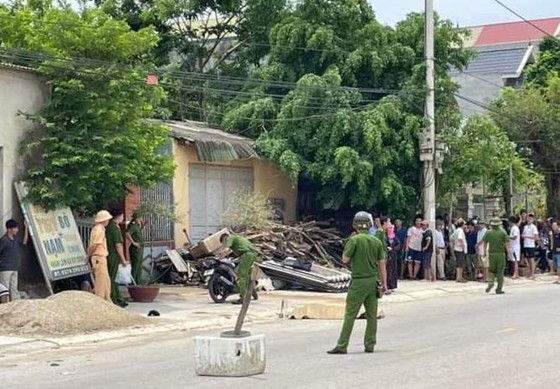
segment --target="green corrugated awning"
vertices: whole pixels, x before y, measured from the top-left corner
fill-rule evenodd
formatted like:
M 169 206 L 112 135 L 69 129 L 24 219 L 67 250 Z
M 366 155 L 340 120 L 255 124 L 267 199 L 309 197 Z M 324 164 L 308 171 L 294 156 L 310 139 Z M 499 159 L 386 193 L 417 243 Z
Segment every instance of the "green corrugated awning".
M 196 148 L 198 157 L 200 161 L 211 162 L 227 161 L 252 158 L 260 158 L 252 146 L 252 140 L 232 134 L 210 127 L 205 123 L 189 121 L 180 122 L 174 121 L 166 121 L 163 123 L 170 128 L 170 136 L 184 143 L 193 144 Z

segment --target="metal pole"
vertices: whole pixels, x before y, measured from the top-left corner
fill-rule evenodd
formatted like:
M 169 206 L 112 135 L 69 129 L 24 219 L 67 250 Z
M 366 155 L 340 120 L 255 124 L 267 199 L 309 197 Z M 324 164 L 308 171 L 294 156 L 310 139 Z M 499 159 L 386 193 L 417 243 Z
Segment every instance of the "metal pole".
M 433 0 L 425 0 L 425 49 L 426 71 L 426 82 L 427 92 L 425 113 L 429 126 L 424 135 L 424 143 L 430 150 L 430 155 L 424 161 L 424 181 L 423 186 L 424 208 L 424 218 L 428 221 L 430 228 L 435 228 L 436 198 L 435 190 L 436 186 L 435 151 L 435 93 L 434 58 L 434 13 Z
M 509 196 L 508 200 L 509 204 L 509 214 L 512 215 L 513 215 L 514 211 L 513 210 L 513 176 L 512 165 L 510 162 L 509 169 Z

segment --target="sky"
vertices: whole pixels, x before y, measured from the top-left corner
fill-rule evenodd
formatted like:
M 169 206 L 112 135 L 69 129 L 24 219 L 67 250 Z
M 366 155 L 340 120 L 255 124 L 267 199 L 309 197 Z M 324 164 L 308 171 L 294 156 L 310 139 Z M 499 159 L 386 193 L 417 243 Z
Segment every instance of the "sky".
M 493 0 L 434 0 L 434 8 L 441 16 L 463 27 L 512 21 L 520 21 L 517 17 L 502 7 Z M 405 18 L 408 13 L 424 10 L 424 0 L 369 0 L 375 10 L 377 18 L 381 23 L 393 26 L 397 22 Z M 551 17 L 560 17 L 560 0 L 500 0 L 506 5 L 528 19 L 537 19 Z

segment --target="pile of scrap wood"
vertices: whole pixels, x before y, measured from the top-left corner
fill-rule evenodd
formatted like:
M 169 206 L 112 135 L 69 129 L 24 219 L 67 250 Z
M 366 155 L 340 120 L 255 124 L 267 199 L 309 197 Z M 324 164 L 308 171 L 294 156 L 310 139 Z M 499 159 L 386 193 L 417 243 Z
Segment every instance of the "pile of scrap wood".
M 341 265 L 341 261 L 344 241 L 344 239 L 336 229 L 332 228 L 322 228 L 318 222 L 312 222 L 302 223 L 292 226 L 278 224 L 267 230 L 247 230 L 241 234 L 247 238 L 256 246 L 264 258 L 269 259 L 283 259 L 287 257 L 311 261 L 318 264 L 332 267 Z
M 262 260 L 259 265 L 264 274 L 270 278 L 275 288 L 288 289 L 296 288 L 328 292 L 345 292 L 348 288 L 351 277 L 347 269 L 334 269 L 342 266 L 342 255 L 344 239 L 336 229 L 330 228 L 323 228 L 318 222 L 308 222 L 291 226 L 278 224 L 266 230 L 247 230 L 241 234 L 247 238 L 256 246 L 260 253 Z

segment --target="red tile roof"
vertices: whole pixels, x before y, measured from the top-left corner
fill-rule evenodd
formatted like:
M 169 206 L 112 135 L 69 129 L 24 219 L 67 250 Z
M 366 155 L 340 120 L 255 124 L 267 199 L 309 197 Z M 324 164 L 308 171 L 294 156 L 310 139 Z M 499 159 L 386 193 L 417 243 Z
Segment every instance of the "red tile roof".
M 489 25 L 481 26 L 482 30 L 473 46 L 481 46 L 521 42 L 537 42 L 544 38 L 546 34 L 536 28 L 523 20 L 518 22 L 513 22 Z M 534 24 L 551 35 L 558 34 L 560 27 L 560 17 L 536 20 L 530 21 Z

